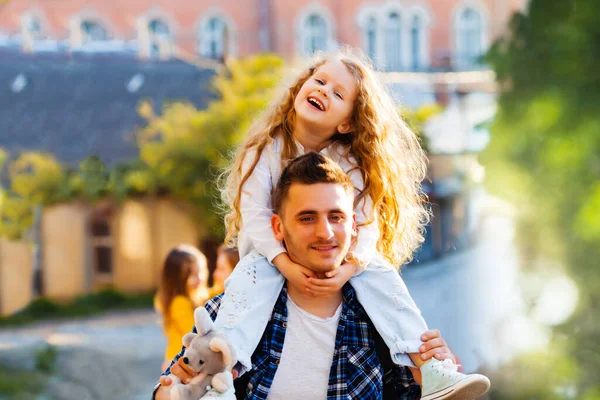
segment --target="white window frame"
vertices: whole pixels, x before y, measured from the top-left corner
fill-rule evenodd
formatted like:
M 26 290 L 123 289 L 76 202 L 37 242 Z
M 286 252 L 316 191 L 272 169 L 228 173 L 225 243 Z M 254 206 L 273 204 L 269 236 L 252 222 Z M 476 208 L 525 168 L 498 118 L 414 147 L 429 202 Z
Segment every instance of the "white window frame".
M 172 57 L 175 51 L 175 26 L 174 19 L 163 12 L 156 10 L 152 10 L 137 19 L 136 23 L 137 27 L 137 33 L 138 49 L 140 57 L 148 59 L 168 59 Z M 151 31 L 150 24 L 154 21 L 159 21 L 166 26 L 168 33 L 162 37 Z M 158 54 L 152 51 L 155 44 L 158 48 Z
M 405 55 L 406 51 L 406 29 L 403 14 L 397 11 L 392 11 L 386 14 L 383 25 L 384 33 L 383 37 L 385 57 L 385 69 L 389 72 L 396 72 L 406 70 L 406 59 Z M 399 48 L 400 51 L 395 53 L 397 58 L 397 64 L 391 65 L 391 59 L 389 49 L 390 45 L 388 39 L 390 24 L 394 16 L 396 16 L 398 25 L 397 30 L 399 36 L 397 39 Z
M 212 40 L 213 39 L 206 34 L 208 31 L 210 22 L 215 19 L 219 20 L 223 23 L 225 35 L 217 43 L 221 50 L 221 57 L 236 57 L 237 53 L 237 30 L 231 17 L 220 10 L 211 10 L 202 17 L 197 25 L 196 33 L 197 41 L 197 53 L 204 58 L 211 58 L 209 53 Z
M 477 68 L 479 66 L 473 63 L 469 60 L 465 60 L 462 54 L 465 54 L 461 41 L 461 32 L 466 28 L 462 26 L 462 15 L 467 9 L 471 9 L 479 15 L 480 21 L 480 27 L 481 31 L 479 36 L 479 44 L 481 52 L 481 55 L 485 54 L 489 45 L 489 38 L 488 34 L 490 17 L 486 6 L 478 0 L 465 0 L 455 7 L 453 14 L 453 41 L 454 45 L 453 52 L 453 64 L 454 68 L 460 70 Z
M 337 47 L 336 42 L 334 17 L 330 11 L 319 3 L 315 2 L 312 2 L 301 10 L 297 15 L 295 21 L 296 53 L 302 57 L 310 56 L 313 54 L 308 54 L 307 49 L 310 38 L 307 34 L 306 25 L 310 17 L 315 16 L 322 18 L 325 23 L 325 39 L 324 37 L 325 47 L 323 50 L 327 52 L 333 50 Z
M 422 6 L 412 6 L 407 12 L 407 18 L 408 22 L 407 26 L 408 34 L 408 56 L 409 70 L 413 70 L 414 63 L 412 47 L 412 30 L 414 18 L 417 17 L 421 20 L 421 39 L 419 49 L 419 57 L 422 63 L 421 69 L 426 69 L 430 67 L 431 60 L 430 59 L 430 35 L 432 23 L 431 12 Z
M 70 49 L 75 50 L 80 49 L 86 45 L 86 44 L 95 42 L 97 40 L 85 40 L 85 37 L 82 26 L 85 21 L 88 21 L 97 23 L 104 28 L 106 35 L 106 41 L 112 40 L 111 39 L 114 28 L 106 19 L 101 17 L 97 12 L 90 10 L 85 10 L 87 11 L 71 16 L 69 22 Z M 102 42 L 105 40 L 99 40 L 96 42 Z
M 82 44 L 84 45 L 91 42 L 102 41 L 109 40 L 109 33 L 107 29 L 105 24 L 100 20 L 96 19 L 85 18 L 80 21 L 80 26 L 82 37 Z M 91 36 L 85 36 L 88 34 L 84 31 L 83 24 L 87 23 L 95 25 L 101 29 L 104 36 L 103 38 L 94 38 Z
M 387 43 L 386 31 L 390 15 L 395 13 L 399 15 L 400 19 L 401 34 L 400 43 L 400 70 L 405 71 L 409 69 L 410 65 L 410 53 L 409 30 L 407 22 L 407 18 L 409 15 L 409 9 L 402 3 L 396 0 L 390 0 L 379 7 L 380 43 L 379 47 L 380 51 L 380 62 L 379 67 L 387 71 L 388 70 Z
M 26 52 L 33 52 L 35 42 L 41 40 L 46 39 L 47 35 L 46 33 L 47 29 L 46 21 L 42 18 L 41 13 L 36 10 L 30 10 L 21 15 L 20 22 L 20 27 L 22 42 L 22 50 Z M 37 33 L 32 32 L 29 28 L 32 21 L 35 21 L 39 29 Z
M 381 24 L 381 18 L 378 8 L 371 6 L 365 6 L 358 9 L 356 15 L 356 24 L 362 35 L 362 47 L 364 54 L 370 58 L 376 68 L 382 67 L 382 55 L 383 51 L 382 46 L 382 36 L 383 32 Z M 369 46 L 369 30 L 372 22 L 375 22 L 375 46 L 374 51 L 370 55 Z

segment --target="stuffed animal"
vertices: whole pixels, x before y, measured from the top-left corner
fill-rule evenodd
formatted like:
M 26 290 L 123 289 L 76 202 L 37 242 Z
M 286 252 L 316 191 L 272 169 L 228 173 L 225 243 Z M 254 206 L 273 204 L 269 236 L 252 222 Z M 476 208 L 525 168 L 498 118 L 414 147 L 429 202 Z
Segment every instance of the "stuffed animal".
M 212 389 L 222 393 L 232 390 L 233 386 L 232 376 L 230 372 L 235 359 L 233 348 L 225 335 L 214 330 L 212 320 L 204 307 L 198 307 L 194 313 L 195 326 L 198 334 L 188 333 L 183 338 L 183 345 L 187 348 L 181 357 L 186 365 L 192 370 L 199 374 L 187 384 L 183 384 L 175 375 L 170 375 L 173 381 L 170 391 L 171 400 L 199 400 L 208 390 Z

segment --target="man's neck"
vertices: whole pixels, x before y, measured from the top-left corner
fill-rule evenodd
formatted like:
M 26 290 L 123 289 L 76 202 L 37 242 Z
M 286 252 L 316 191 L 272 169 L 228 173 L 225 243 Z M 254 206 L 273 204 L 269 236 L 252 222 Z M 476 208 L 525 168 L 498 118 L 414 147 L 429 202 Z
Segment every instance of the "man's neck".
M 340 290 L 330 295 L 315 298 L 308 296 L 305 292 L 297 290 L 292 285 L 288 285 L 288 295 L 296 305 L 297 305 L 303 310 L 311 314 L 321 318 L 328 318 L 333 316 L 341 303 L 342 303 L 343 297 L 342 291 Z

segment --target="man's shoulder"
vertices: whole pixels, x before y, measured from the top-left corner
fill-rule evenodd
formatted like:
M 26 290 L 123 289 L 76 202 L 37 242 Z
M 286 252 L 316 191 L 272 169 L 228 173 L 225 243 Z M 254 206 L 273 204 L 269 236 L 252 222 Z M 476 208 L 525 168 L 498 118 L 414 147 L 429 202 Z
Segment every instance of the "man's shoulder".
M 359 301 L 355 290 L 350 283 L 346 283 L 342 288 L 343 302 L 348 306 L 349 310 L 359 318 L 364 317 L 367 321 L 365 322 L 371 323 L 371 322 L 366 313 L 363 307 Z
M 224 293 L 221 293 L 206 301 L 205 305 L 204 306 L 213 321 L 216 319 L 217 315 L 223 299 Z

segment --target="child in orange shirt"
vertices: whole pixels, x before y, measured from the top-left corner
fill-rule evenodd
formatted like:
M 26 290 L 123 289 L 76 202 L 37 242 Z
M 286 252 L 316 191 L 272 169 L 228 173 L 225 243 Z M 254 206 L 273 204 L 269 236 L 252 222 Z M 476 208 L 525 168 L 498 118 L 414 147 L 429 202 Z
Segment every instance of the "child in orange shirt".
M 165 353 L 165 360 L 162 366 L 163 372 L 169 365 L 171 360 L 181 349 L 182 338 L 185 334 L 189 333 L 194 325 L 194 318 L 193 313 L 196 307 L 203 305 L 208 297 L 208 288 L 207 283 L 208 275 L 207 260 L 203 253 L 193 246 L 187 245 L 180 245 L 170 251 L 164 263 L 160 285 L 154 300 L 155 309 L 162 315 L 164 333 L 167 339 L 167 347 Z

